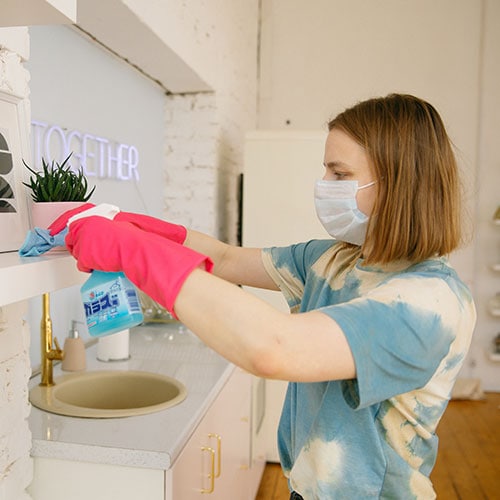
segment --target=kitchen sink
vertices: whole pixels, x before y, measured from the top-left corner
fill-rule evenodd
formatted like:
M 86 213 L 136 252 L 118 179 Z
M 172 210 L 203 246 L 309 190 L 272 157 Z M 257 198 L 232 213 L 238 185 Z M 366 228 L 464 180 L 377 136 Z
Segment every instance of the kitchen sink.
M 92 418 L 111 418 L 141 415 L 156 412 L 173 406 L 184 400 L 186 396 L 186 390 L 184 385 L 176 379 L 159 374 L 142 371 L 126 371 L 111 370 L 107 371 L 93 371 L 63 375 L 55 379 L 55 385 L 49 387 L 37 386 L 30 389 L 30 400 L 33 405 L 41 409 L 49 412 L 68 416 Z

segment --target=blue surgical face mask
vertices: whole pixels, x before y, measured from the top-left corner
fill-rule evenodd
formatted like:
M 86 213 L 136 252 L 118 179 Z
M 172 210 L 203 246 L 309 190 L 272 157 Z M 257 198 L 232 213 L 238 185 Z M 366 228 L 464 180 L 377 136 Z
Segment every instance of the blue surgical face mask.
M 374 185 L 376 181 L 358 187 L 358 181 L 336 180 L 332 181 L 328 180 L 318 180 L 315 184 L 315 205 L 317 214 L 320 221 L 328 233 L 335 239 L 357 245 L 362 245 L 365 239 L 368 221 L 368 217 L 358 209 L 356 198 L 357 191 Z

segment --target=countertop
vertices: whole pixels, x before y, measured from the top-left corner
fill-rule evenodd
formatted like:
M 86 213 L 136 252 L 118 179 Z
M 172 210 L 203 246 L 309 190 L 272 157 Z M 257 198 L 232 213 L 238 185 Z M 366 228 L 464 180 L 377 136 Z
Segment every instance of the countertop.
M 103 464 L 133 466 L 165 470 L 169 469 L 233 371 L 235 367 L 204 344 L 180 323 L 171 323 L 137 327 L 130 331 L 130 359 L 126 361 L 103 362 L 96 360 L 97 344 L 86 349 L 87 370 L 142 370 L 166 375 L 178 379 L 187 387 L 187 398 L 179 404 L 155 413 L 140 416 L 105 419 L 93 419 L 69 417 L 49 413 L 32 406 L 29 423 L 32 434 L 32 456 Z M 54 367 L 54 378 L 69 372 L 62 372 L 60 364 Z M 29 388 L 39 383 L 40 375 L 30 381 Z

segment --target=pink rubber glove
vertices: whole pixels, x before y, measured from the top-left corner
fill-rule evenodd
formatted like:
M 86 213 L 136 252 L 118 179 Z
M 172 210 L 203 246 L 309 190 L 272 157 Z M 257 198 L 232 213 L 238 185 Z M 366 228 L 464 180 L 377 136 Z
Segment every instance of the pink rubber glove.
M 71 217 L 91 208 L 95 207 L 95 205 L 91 203 L 86 203 L 78 207 L 67 211 L 62 214 L 56 219 L 51 224 L 48 228 L 51 236 L 53 236 L 61 232 L 66 226 L 68 221 Z
M 148 232 L 157 234 L 177 243 L 183 244 L 187 235 L 187 229 L 183 226 L 170 223 L 166 221 L 145 215 L 120 211 L 114 218 L 115 221 L 124 221 L 129 222 L 141 229 Z
M 145 231 L 157 234 L 178 243 L 183 244 L 186 238 L 187 231 L 184 226 L 173 224 L 150 216 L 120 211 L 113 219 L 117 221 L 124 221 L 132 223 L 137 227 Z M 49 227 L 50 235 L 54 236 L 65 228 L 69 219 L 73 216 L 84 211 L 94 207 L 95 205 L 90 203 L 86 203 L 80 207 L 67 211 L 56 219 Z
M 174 314 L 174 303 L 184 282 L 192 271 L 200 266 L 209 273 L 214 265 L 208 257 L 158 235 L 144 231 L 128 222 L 111 220 L 96 215 L 71 222 L 66 240 L 67 248 L 77 260 L 78 268 L 83 271 L 98 270 L 112 272 L 123 271 L 130 280 L 154 300 Z

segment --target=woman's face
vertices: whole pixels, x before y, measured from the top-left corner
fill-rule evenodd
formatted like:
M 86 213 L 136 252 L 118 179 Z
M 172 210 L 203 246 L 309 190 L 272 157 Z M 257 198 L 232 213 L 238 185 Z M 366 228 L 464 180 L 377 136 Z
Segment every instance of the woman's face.
M 371 165 L 363 147 L 361 146 L 342 130 L 336 129 L 332 129 L 329 133 L 326 140 L 324 160 L 325 172 L 322 180 L 357 180 L 359 187 L 377 180 L 375 177 L 372 165 Z M 374 204 L 377 191 L 377 184 L 358 190 L 356 197 L 358 208 L 366 215 L 371 215 Z

